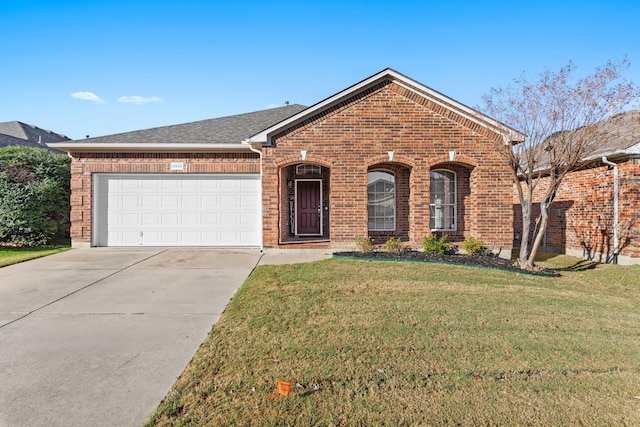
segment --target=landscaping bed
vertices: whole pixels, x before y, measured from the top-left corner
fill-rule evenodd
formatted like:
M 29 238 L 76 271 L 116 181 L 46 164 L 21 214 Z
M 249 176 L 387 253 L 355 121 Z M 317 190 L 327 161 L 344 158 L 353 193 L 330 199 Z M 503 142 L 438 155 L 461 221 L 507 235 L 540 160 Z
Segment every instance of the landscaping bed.
M 373 251 L 369 252 L 355 251 L 339 252 L 332 254 L 338 258 L 376 260 L 410 261 L 419 262 L 432 262 L 498 269 L 508 271 L 548 276 L 559 276 L 556 271 L 548 268 L 540 267 L 535 271 L 526 271 L 518 268 L 513 260 L 502 258 L 496 256 L 480 255 L 471 256 L 464 254 L 439 254 L 429 253 L 412 250 L 404 250 L 397 253 L 392 253 L 384 251 Z

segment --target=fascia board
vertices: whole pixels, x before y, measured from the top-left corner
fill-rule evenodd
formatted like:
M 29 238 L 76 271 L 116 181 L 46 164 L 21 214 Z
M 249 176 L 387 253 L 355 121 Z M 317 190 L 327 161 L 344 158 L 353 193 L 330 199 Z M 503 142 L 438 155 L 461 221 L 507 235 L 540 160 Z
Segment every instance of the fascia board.
M 47 144 L 49 147 L 70 153 L 79 152 L 183 152 L 246 152 L 250 150 L 246 144 L 202 144 L 180 143 L 102 143 L 62 142 Z

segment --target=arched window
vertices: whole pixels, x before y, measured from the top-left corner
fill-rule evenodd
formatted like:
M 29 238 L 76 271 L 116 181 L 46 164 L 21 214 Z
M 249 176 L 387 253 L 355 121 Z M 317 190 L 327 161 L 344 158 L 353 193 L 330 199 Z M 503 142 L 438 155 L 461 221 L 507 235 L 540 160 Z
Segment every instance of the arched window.
M 456 230 L 456 176 L 454 172 L 443 170 L 435 170 L 430 172 L 430 230 Z
M 368 172 L 368 229 L 371 231 L 391 231 L 395 230 L 396 224 L 396 206 L 395 183 L 395 175 L 390 172 L 382 170 L 375 170 Z

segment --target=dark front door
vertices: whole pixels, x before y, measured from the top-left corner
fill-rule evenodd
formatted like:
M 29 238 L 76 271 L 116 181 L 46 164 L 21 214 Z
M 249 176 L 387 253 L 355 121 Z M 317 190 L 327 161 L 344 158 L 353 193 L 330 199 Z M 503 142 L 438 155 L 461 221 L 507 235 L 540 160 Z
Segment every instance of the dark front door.
M 296 207 L 297 211 L 296 224 L 296 235 L 321 235 L 321 211 L 320 207 L 321 199 L 321 181 L 296 181 L 297 188 Z

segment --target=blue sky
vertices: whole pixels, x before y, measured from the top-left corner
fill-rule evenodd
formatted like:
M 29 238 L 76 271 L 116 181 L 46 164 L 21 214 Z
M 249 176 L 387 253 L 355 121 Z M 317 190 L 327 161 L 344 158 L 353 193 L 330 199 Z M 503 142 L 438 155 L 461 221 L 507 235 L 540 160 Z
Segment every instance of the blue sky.
M 77 138 L 104 135 L 254 111 L 290 103 L 313 104 L 388 67 L 398 71 L 469 106 L 476 106 L 491 87 L 505 85 L 525 71 L 530 78 L 547 68 L 555 70 L 573 60 L 579 73 L 591 73 L 596 67 L 627 56 L 632 66 L 624 75 L 640 85 L 640 4 L 636 1 L 505 1 L 483 2 L 445 1 L 268 1 L 58 0 L 54 1 L 0 0 L 0 85 L 1 89 L 0 122 L 17 120 Z

